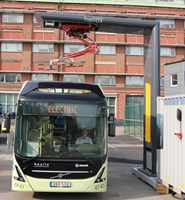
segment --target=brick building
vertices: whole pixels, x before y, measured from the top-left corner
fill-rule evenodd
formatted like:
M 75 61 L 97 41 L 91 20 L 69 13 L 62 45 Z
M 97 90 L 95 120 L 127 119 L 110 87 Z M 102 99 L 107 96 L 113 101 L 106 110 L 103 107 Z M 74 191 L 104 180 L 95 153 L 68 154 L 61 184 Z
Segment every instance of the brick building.
M 120 17 L 147 20 L 156 20 L 160 21 L 161 47 L 161 86 L 163 82 L 164 63 L 178 61 L 185 58 L 185 11 L 184 13 L 185 4 L 183 0 L 162 0 L 138 1 L 132 0 L 128 1 L 110 0 L 108 5 L 102 0 L 94 1 L 64 0 L 60 1 L 56 0 L 46 1 L 40 0 L 23 1 L 0 1 L 0 40 L 1 44 L 0 61 L 0 103 L 4 112 L 11 112 L 15 111 L 15 103 L 19 91 L 24 81 L 29 80 L 49 80 L 91 82 L 100 84 L 107 97 L 109 106 L 109 113 L 114 113 L 117 120 L 121 123 L 125 116 L 125 107 L 130 104 L 134 104 L 143 103 L 144 65 L 144 57 L 143 36 L 126 34 L 120 34 L 91 32 L 88 36 L 98 44 L 100 52 L 97 55 L 90 53 L 74 59 L 75 62 L 73 66 L 66 65 L 62 66 L 58 66 L 53 70 L 49 70 L 49 61 L 60 57 L 67 54 L 84 48 L 84 44 L 65 35 L 63 31 L 57 29 L 43 28 L 35 21 L 34 13 L 38 11 L 56 11 L 98 13 L 107 14 Z M 85 64 L 81 64 L 80 61 L 85 61 Z

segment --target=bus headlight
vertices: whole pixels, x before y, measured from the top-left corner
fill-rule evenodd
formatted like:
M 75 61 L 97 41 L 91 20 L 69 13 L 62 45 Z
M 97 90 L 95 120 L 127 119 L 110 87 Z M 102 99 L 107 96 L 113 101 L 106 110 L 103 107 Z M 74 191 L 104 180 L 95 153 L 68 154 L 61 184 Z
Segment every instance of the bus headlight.
M 18 168 L 19 167 L 15 166 L 17 173 L 18 177 L 14 177 L 14 179 L 22 182 L 26 182 L 25 181 L 23 177 L 22 174 Z
M 105 178 L 102 178 L 103 172 L 104 174 L 105 166 L 100 172 L 98 175 L 98 176 L 95 181 L 95 183 L 98 183 L 106 181 L 105 180 Z

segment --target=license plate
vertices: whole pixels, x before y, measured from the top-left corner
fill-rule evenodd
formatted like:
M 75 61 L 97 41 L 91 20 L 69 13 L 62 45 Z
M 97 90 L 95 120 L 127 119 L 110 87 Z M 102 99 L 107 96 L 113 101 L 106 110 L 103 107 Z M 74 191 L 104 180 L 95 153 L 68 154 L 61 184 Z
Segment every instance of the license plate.
M 71 187 L 71 182 L 50 182 L 50 187 Z

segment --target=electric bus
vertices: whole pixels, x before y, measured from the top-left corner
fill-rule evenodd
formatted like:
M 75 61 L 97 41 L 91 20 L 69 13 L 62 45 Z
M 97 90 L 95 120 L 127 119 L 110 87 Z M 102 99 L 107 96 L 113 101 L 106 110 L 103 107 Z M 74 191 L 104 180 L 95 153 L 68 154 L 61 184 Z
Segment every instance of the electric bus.
M 114 132 L 109 134 L 108 132 L 113 129 L 108 126 L 107 107 L 105 96 L 99 86 L 94 84 L 50 81 L 26 81 L 20 91 L 17 104 L 15 136 L 13 160 L 12 185 L 12 190 L 19 191 L 48 192 L 105 192 L 107 189 L 107 173 L 108 157 L 107 153 L 108 147 L 108 135 L 114 136 Z M 81 132 L 84 127 L 88 130 L 88 136 L 93 142 L 80 144 L 76 142 L 77 138 L 81 136 Z

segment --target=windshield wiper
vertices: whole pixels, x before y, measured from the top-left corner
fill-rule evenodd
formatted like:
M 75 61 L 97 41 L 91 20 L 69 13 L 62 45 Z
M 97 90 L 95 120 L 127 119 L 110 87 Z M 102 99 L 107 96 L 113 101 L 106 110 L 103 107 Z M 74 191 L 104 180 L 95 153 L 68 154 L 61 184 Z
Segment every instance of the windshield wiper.
M 25 163 L 26 163 L 36 159 L 37 158 L 41 157 L 40 156 L 39 154 L 35 156 L 27 159 L 22 162 Z
M 35 159 L 41 157 L 38 155 L 34 156 L 36 157 L 32 157 L 27 159 L 23 161 L 24 164 L 29 162 L 35 160 Z M 30 166 L 31 164 L 32 166 L 32 162 L 28 164 L 22 169 L 24 170 Z

